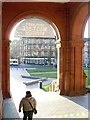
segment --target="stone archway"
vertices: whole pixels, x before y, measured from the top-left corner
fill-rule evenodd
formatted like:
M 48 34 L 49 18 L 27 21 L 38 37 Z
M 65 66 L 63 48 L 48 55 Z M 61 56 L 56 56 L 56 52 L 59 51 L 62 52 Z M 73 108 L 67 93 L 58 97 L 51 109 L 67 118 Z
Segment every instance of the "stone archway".
M 86 92 L 86 84 L 85 86 L 86 82 L 85 73 L 84 74 L 82 63 L 82 50 L 84 46 L 84 31 L 87 19 L 89 15 L 88 6 L 90 4 L 86 3 L 82 3 L 79 7 L 75 12 L 73 17 L 71 21 L 70 30 L 69 39 L 71 39 L 66 42 L 61 41 L 63 46 L 64 43 L 64 48 L 68 49 L 67 50 L 67 55 L 65 52 L 66 56 L 66 61 L 64 62 L 64 57 L 63 60 L 64 63 L 63 64 L 66 64 L 66 69 L 63 68 L 63 66 L 60 66 L 65 70 L 63 71 L 65 72 L 61 73 L 63 80 L 61 86 L 61 94 L 64 95 L 76 96 L 85 94 Z M 66 63 L 67 61 L 68 63 L 68 64 Z
M 85 22 L 87 18 L 88 15 L 89 17 L 88 10 L 88 3 L 67 3 L 63 4 L 59 3 L 34 3 L 33 2 L 29 3 L 21 3 L 15 2 L 17 3 L 3 3 L 3 21 L 2 25 L 3 29 L 2 42 L 2 53 L 3 51 L 2 60 L 2 78 L 3 80 L 2 85 L 2 89 L 4 98 L 6 97 L 10 97 L 10 89 L 9 70 L 9 43 L 10 45 L 9 36 L 11 31 L 13 27 L 18 21 L 26 16 L 28 16 L 27 17 L 31 15 L 34 16 L 40 16 L 54 23 L 57 27 L 60 33 L 61 38 L 61 42 L 60 55 L 61 53 L 60 62 L 61 67 L 60 65 L 59 82 L 60 94 L 62 95 L 66 95 L 71 96 L 69 95 L 75 96 L 85 94 L 85 82 L 83 79 L 82 59 L 82 49 L 84 45 L 83 38 L 83 32 L 85 24 Z M 8 12 L 10 12 L 10 14 L 8 17 Z M 80 25 L 79 23 L 80 20 Z M 8 7 L 8 11 L 7 9 Z M 12 10 L 13 8 L 13 12 Z M 82 13 L 83 11 L 83 15 Z
M 75 94 L 79 95 L 87 93 L 86 92 L 86 87 L 85 89 L 86 85 L 85 74 L 83 70 L 82 60 L 83 56 L 81 55 L 83 55 L 82 51 L 83 53 L 84 41 L 84 34 L 85 26 L 89 16 L 89 3 L 85 3 L 80 6 L 80 11 L 79 9 L 78 13 L 75 18 L 73 22 L 72 33 L 72 38 L 71 36 L 72 41 L 72 45 L 71 45 L 73 50 L 72 54 L 73 58 L 72 65 L 72 77 L 73 75 L 76 76 L 72 79 L 75 81 L 74 88 L 76 92 Z M 73 70 L 74 72 L 76 68 L 77 72 L 73 74 Z M 78 26 L 77 28 L 75 27 Z M 77 64 L 74 64 L 75 63 Z
M 9 76 L 10 72 L 9 74 L 10 69 L 9 71 L 9 65 L 10 51 L 9 52 L 10 46 L 10 33 L 12 30 L 12 29 L 14 26 L 15 25 L 20 21 L 24 19 L 24 18 L 33 17 L 33 16 L 36 17 L 43 19 L 50 24 L 51 24 L 51 25 L 55 31 L 57 36 L 56 35 L 56 39 L 60 39 L 60 35 L 58 30 L 56 26 L 53 22 L 54 21 L 50 21 L 53 19 L 49 19 L 50 15 L 48 18 L 47 14 L 39 11 L 40 12 L 31 11 L 29 12 L 27 12 L 20 14 L 12 20 L 8 27 L 6 31 L 5 40 L 7 45 L 5 49 L 6 49 L 7 53 L 6 52 L 7 59 L 6 59 L 8 71 L 6 73 L 7 79 L 8 77 L 7 81 L 2 83 L 2 84 L 4 88 L 3 90 L 4 90 L 3 94 L 4 93 L 6 97 L 10 97 L 10 74 Z M 5 87 L 6 86 L 8 87 Z

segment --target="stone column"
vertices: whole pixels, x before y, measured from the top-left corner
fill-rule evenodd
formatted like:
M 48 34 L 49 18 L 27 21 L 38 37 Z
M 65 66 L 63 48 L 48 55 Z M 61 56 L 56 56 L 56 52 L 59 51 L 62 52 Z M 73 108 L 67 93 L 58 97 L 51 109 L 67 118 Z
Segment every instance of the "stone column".
M 2 34 L 1 36 L 2 30 L 2 2 L 0 2 L 0 120 L 2 119 L 3 115 L 3 101 L 2 88 Z
M 2 39 L 0 37 L 0 120 L 2 119 L 3 113 L 3 101 L 2 88 Z
M 84 41 L 82 40 L 83 41 L 77 40 L 73 41 L 61 41 L 61 56 L 60 61 L 61 59 L 60 66 L 60 94 L 62 95 L 73 96 L 77 96 L 85 94 L 85 77 L 83 77 L 84 75 L 82 63 L 82 53 L 83 55 L 82 50 L 84 45 Z
M 60 92 L 61 90 L 60 94 L 63 95 L 70 95 L 70 83 L 71 79 L 70 72 L 71 68 L 70 63 L 71 59 L 70 55 L 71 57 L 71 51 L 70 42 L 68 41 L 61 41 L 61 56 L 60 60 L 61 58 L 60 63 Z
M 71 96 L 78 95 L 82 95 L 86 93 L 86 89 L 85 88 L 86 84 L 86 80 L 85 76 L 84 78 L 85 74 L 83 71 L 83 63 L 82 65 L 83 61 L 82 58 L 83 60 L 83 54 L 84 40 L 78 39 L 79 40 L 73 40 L 72 43 L 71 47 L 72 45 L 71 52 Z
M 70 85 L 71 79 L 71 48 L 70 33 L 70 11 L 68 7 L 65 8 L 66 14 L 66 20 L 64 24 L 66 29 L 65 28 L 66 32 L 65 30 L 64 35 L 61 40 L 61 48 L 60 55 L 61 53 L 60 57 L 61 55 L 60 60 L 60 93 L 61 95 L 65 95 L 69 96 L 70 94 L 70 87 L 71 83 Z
M 9 50 L 10 42 L 9 40 L 3 40 L 2 53 L 3 53 L 2 58 L 2 81 L 3 79 L 2 83 L 2 87 L 3 97 L 5 98 L 9 98 L 10 96 L 10 72 L 9 59 L 9 52 L 10 54 Z

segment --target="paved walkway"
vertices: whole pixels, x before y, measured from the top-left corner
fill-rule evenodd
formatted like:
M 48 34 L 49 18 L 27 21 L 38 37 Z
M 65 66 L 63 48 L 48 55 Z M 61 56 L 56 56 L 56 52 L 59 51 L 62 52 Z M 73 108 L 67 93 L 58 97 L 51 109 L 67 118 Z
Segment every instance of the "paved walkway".
M 41 89 L 37 88 L 32 89 L 31 87 L 27 88 L 22 82 L 22 81 L 17 80 L 21 77 L 20 76 L 12 74 L 11 77 L 11 90 L 12 98 L 10 99 L 6 99 L 4 102 L 4 118 L 22 118 L 23 116 L 22 112 L 20 113 L 18 112 L 18 108 L 19 102 L 24 95 L 26 90 L 31 90 L 33 96 L 36 98 L 37 102 L 37 106 L 38 114 L 33 116 L 35 117 L 33 118 L 88 118 L 88 96 L 90 96 L 90 94 L 86 94 L 85 96 L 77 97 L 69 97 L 61 96 L 54 92 L 46 92 Z

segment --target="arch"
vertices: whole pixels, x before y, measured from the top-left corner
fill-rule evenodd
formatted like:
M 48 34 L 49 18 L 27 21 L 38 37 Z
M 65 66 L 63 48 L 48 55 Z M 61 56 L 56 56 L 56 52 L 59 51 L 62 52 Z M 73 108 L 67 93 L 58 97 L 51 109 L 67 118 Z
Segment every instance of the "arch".
M 62 95 L 75 95 L 73 96 L 85 94 L 85 84 L 83 78 L 82 61 L 82 49 L 84 44 L 85 43 L 80 40 L 82 40 L 84 35 L 84 31 L 85 25 L 89 15 L 88 10 L 88 3 L 73 3 L 74 4 L 72 8 L 72 3 L 70 5 L 68 2 L 66 7 L 65 4 L 57 4 L 59 5 L 52 3 L 48 4 L 48 6 L 44 7 L 39 7 L 43 4 L 42 3 L 38 4 L 38 3 L 32 5 L 30 2 L 27 9 L 27 6 L 24 6 L 25 3 L 21 3 L 23 4 L 22 9 L 18 9 L 20 8 L 18 7 L 13 13 L 11 10 L 12 6 L 9 10 L 10 14 L 10 17 L 8 16 L 7 7 L 11 5 L 11 4 L 6 5 L 5 11 L 2 12 L 4 12 L 4 23 L 3 37 L 2 35 L 3 41 L 3 52 L 4 50 L 2 65 L 3 63 L 3 76 L 2 78 L 4 79 L 3 86 L 3 93 L 7 91 L 9 91 L 9 67 L 9 45 L 8 43 L 10 34 L 12 29 L 16 23 L 23 19 L 27 17 L 31 17 L 36 16 L 41 18 L 45 20 L 51 24 L 55 30 L 57 34 L 57 40 L 58 38 L 60 39 L 61 37 L 61 48 L 59 48 L 60 50 L 60 64 L 61 64 L 60 68 L 61 72 L 59 72 L 59 77 L 61 74 L 59 87 L 61 91 L 60 91 Z M 58 36 L 58 33 L 60 33 L 60 36 Z M 52 7 L 53 5 L 53 10 L 51 9 Z M 12 5 L 15 7 L 15 4 Z M 69 10 L 72 10 L 72 11 L 69 12 Z M 3 96 L 7 96 L 6 94 Z M 16 7 L 18 4 L 17 2 Z M 29 6 L 30 4 L 31 6 L 31 7 Z M 7 20 L 5 20 L 6 17 Z M 68 23 L 72 22 L 71 23 L 71 24 Z M 4 87 L 8 86 L 7 87 L 7 88 Z
M 80 5 L 75 12 L 72 19 L 71 33 L 70 38 L 71 36 L 71 50 L 72 48 L 71 55 L 71 78 L 72 82 L 71 91 L 73 91 L 69 94 L 74 95 L 81 95 L 86 93 L 86 81 L 85 81 L 86 79 L 83 68 L 82 61 L 82 57 L 83 59 L 82 55 L 82 53 L 83 55 L 82 50 L 84 46 L 84 34 L 85 26 L 89 16 L 89 11 L 88 6 L 89 8 L 88 4 L 89 5 L 88 3 L 81 3 Z
M 24 12 L 19 14 L 11 21 L 6 30 L 6 32 L 5 39 L 8 40 L 9 40 L 9 37 L 12 30 L 15 25 L 22 20 L 25 19 L 32 17 L 36 17 L 42 19 L 50 24 L 51 24 L 51 25 L 53 28 L 55 30 L 57 39 L 60 39 L 61 37 L 61 33 L 59 32 L 61 32 L 59 27 L 57 27 L 57 22 L 54 17 L 51 16 L 43 12 L 39 11 L 35 12 L 36 11 L 26 11 L 28 12 Z
M 60 27 L 57 28 L 58 22 L 57 24 L 57 20 L 53 17 L 49 15 L 45 12 L 45 13 L 38 10 L 39 11 L 31 11 L 23 12 L 19 14 L 10 21 L 7 27 L 3 33 L 3 37 L 5 42 L 6 42 L 7 46 L 4 48 L 6 52 L 6 54 L 3 59 L 5 60 L 3 62 L 7 64 L 6 69 L 4 66 L 3 70 L 4 68 L 6 72 L 6 74 L 5 78 L 6 76 L 6 81 L 3 81 L 2 85 L 3 85 L 2 89 L 3 88 L 4 97 L 10 97 L 10 72 L 9 68 L 10 70 L 9 65 L 9 60 L 10 54 L 9 47 L 10 43 L 9 45 L 10 41 L 9 43 L 10 39 L 10 34 L 14 26 L 19 22 L 24 19 L 30 18 L 31 17 L 35 17 L 40 18 L 47 22 L 52 26 L 56 33 L 56 40 L 59 39 L 60 41 Z M 4 87 L 7 86 L 7 88 Z M 5 57 L 6 55 L 6 59 Z
M 89 14 L 89 4 L 87 1 L 86 3 L 82 3 L 82 4 L 79 8 L 79 10 L 78 8 L 75 14 L 75 17 L 73 18 L 72 29 L 72 34 L 71 38 L 73 39 L 74 38 L 79 39 L 83 39 L 84 37 L 84 32 L 87 20 L 88 20 L 90 12 Z

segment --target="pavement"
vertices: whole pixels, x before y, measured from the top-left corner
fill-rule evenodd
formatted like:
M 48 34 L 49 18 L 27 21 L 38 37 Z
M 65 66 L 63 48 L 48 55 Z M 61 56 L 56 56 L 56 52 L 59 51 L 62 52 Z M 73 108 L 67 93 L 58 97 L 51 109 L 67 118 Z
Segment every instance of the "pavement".
M 22 79 L 20 75 L 20 74 L 24 73 L 25 75 L 25 70 L 11 70 L 10 72 L 11 78 L 10 82 L 10 86 L 12 98 L 4 100 L 4 118 L 7 118 L 18 119 L 23 117 L 23 112 L 19 113 L 18 110 L 19 103 L 22 97 L 26 95 L 25 94 L 26 90 L 30 90 L 32 92 L 32 96 L 35 97 L 35 98 L 37 102 L 37 107 L 38 113 L 32 117 L 36 118 L 85 118 L 83 119 L 88 118 L 89 101 L 88 98 L 90 98 L 90 94 L 87 94 L 83 96 L 77 97 L 72 97 L 62 96 L 55 92 L 46 92 L 43 90 L 37 87 L 38 86 L 32 87 L 28 86 L 28 88 L 24 83 L 23 85 Z

